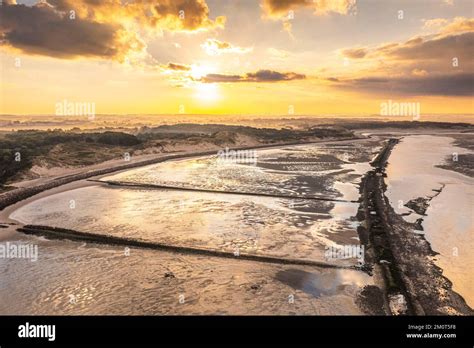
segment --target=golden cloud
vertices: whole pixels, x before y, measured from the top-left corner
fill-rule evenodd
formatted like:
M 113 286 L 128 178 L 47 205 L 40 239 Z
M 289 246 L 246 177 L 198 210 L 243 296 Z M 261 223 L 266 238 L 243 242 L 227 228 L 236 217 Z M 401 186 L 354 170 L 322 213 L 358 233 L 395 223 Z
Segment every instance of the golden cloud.
M 145 32 L 153 34 L 161 33 L 163 30 L 192 32 L 223 27 L 226 17 L 218 17 L 214 20 L 209 19 L 209 8 L 204 0 L 162 0 L 158 2 L 151 0 L 131 0 L 127 3 L 120 0 L 47 0 L 31 6 L 19 5 L 13 0 L 9 0 L 0 7 L 0 37 L 2 46 L 20 50 L 25 53 L 49 56 L 60 58 L 91 57 L 105 58 L 123 61 L 130 52 L 141 52 L 147 47 L 138 34 Z
M 66 12 L 72 10 L 76 11 L 81 18 L 85 17 L 102 22 L 113 21 L 117 20 L 123 22 L 132 21 L 139 21 L 140 24 L 148 28 L 155 28 L 173 31 L 190 31 L 222 27 L 225 23 L 225 17 L 217 17 L 214 21 L 209 19 L 209 8 L 204 0 L 131 0 L 126 2 L 122 0 L 47 0 L 47 2 L 57 10 Z
M 345 49 L 340 52 L 344 55 L 344 56 L 352 59 L 356 59 L 363 58 L 368 54 L 368 50 L 365 48 L 348 48 L 350 49 Z
M 324 15 L 330 13 L 347 14 L 356 7 L 356 0 L 263 0 L 261 5 L 264 11 L 265 15 L 271 18 L 281 18 L 289 15 L 289 11 L 294 11 L 302 9 L 307 9 L 312 10 L 315 15 Z
M 191 70 L 191 66 L 182 64 L 174 63 L 171 62 L 169 63 L 163 67 L 165 70 L 180 71 L 189 71 Z
M 441 33 L 445 34 L 449 34 L 453 33 L 462 32 L 474 31 L 474 18 L 456 17 L 449 23 L 442 28 Z
M 386 91 L 390 91 L 394 93 L 409 93 L 421 95 L 452 95 L 465 96 L 474 94 L 474 64 L 472 60 L 474 53 L 474 29 L 473 20 L 459 17 L 450 22 L 438 20 L 431 22 L 443 26 L 434 34 L 414 37 L 404 42 L 394 42 L 372 47 L 361 47 L 344 49 L 340 51 L 342 55 L 348 58 L 364 62 L 364 67 L 371 66 L 363 70 L 353 70 L 352 76 L 340 77 L 334 81 L 336 86 L 380 93 Z
M 344 15 L 355 12 L 356 6 L 356 0 L 261 0 L 261 7 L 264 13 L 263 17 L 282 21 L 283 29 L 285 31 L 293 38 L 292 33 L 292 25 L 291 21 L 294 17 L 294 13 L 299 10 L 310 10 L 315 16 L 326 15 L 332 13 L 342 14 Z
M 424 20 L 424 28 L 426 29 L 437 28 L 441 26 L 446 25 L 448 22 L 448 20 L 444 18 L 436 18 L 434 19 Z
M 245 54 L 251 52 L 254 48 L 246 48 L 235 46 L 227 42 L 220 41 L 216 39 L 208 39 L 200 46 L 207 54 L 212 56 L 219 55 L 225 53 Z

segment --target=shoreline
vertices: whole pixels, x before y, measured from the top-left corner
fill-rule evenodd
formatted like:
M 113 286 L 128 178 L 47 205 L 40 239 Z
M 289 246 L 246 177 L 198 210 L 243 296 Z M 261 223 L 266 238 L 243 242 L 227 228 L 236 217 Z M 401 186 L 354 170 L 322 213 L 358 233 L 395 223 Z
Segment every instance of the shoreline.
M 372 164 L 375 168 L 366 174 L 361 183 L 361 206 L 359 212 L 366 223 L 366 227 L 361 227 L 359 235 L 366 248 L 366 256 L 377 275 L 381 276 L 384 280 L 382 285 L 385 299 L 385 309 L 396 315 L 473 315 L 474 311 L 469 307 L 463 297 L 452 289 L 452 283 L 442 274 L 443 270 L 436 265 L 430 257 L 435 255 L 430 244 L 423 235 L 414 233 L 416 224 L 406 222 L 401 216 L 396 213 L 385 195 L 386 187 L 384 177 L 386 177 L 385 169 L 391 152 L 400 139 L 391 138 Z

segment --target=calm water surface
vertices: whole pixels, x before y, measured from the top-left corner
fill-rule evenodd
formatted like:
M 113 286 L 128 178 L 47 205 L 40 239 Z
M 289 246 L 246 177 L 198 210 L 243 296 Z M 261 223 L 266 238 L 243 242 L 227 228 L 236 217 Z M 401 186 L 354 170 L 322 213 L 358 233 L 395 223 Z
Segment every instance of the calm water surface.
M 453 145 L 454 140 L 450 137 L 440 136 L 418 135 L 405 137 L 394 149 L 389 160 L 386 182 L 388 187 L 386 193 L 392 205 L 398 213 L 409 213 L 404 219 L 412 222 L 419 218 L 423 218 L 422 224 L 425 236 L 431 244 L 432 249 L 440 254 L 435 258 L 437 263 L 443 270 L 443 274 L 452 281 L 454 290 L 463 296 L 470 306 L 474 308 L 474 278 L 472 270 L 474 269 L 474 226 L 473 222 L 474 192 L 474 179 L 456 172 L 436 167 L 438 165 L 445 163 L 446 158 L 452 158 L 453 153 L 462 154 L 470 151 Z M 440 194 L 431 200 L 430 205 L 424 217 L 419 215 L 403 205 L 408 201 L 420 197 L 433 197 L 440 188 L 443 188 Z
M 378 141 L 297 146 L 258 151 L 257 165 L 219 163 L 215 157 L 168 162 L 127 171 L 103 179 L 148 184 L 164 184 L 186 187 L 220 189 L 255 193 L 255 196 L 109 186 L 100 184 L 57 193 L 25 204 L 11 214 L 11 218 L 23 223 L 46 225 L 170 244 L 286 257 L 323 260 L 326 246 L 359 245 L 356 217 L 359 181 L 363 174 L 370 169 L 369 163 L 381 147 Z M 0 313 L 19 314 L 225 314 L 362 314 L 355 302 L 356 295 L 363 286 L 374 283 L 372 278 L 361 271 L 312 267 L 281 266 L 234 260 L 133 249 L 127 254 L 123 248 L 66 241 L 56 241 L 16 234 L 16 241 L 39 244 L 39 261 L 0 259 Z M 292 199 L 257 196 L 262 192 L 296 196 Z M 356 259 L 330 260 L 348 266 L 356 263 Z M 307 196 L 324 198 L 330 201 L 307 200 Z

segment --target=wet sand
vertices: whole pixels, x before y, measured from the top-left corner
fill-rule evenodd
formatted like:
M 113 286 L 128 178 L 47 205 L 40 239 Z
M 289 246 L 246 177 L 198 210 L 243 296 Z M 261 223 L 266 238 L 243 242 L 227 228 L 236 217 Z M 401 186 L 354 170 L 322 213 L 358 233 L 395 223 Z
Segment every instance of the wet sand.
M 374 284 L 371 276 L 359 270 L 323 268 L 316 266 L 262 264 L 248 261 L 179 254 L 156 250 L 150 251 L 131 248 L 129 257 L 124 254 L 125 248 L 78 242 L 51 240 L 15 233 L 12 239 L 40 243 L 40 259 L 37 263 L 0 261 L 4 286 L 0 290 L 1 295 L 0 313 L 67 314 L 81 313 L 94 314 L 363 314 L 369 311 L 358 298 L 363 287 Z M 280 256 L 303 256 L 321 260 L 326 243 L 357 243 L 357 232 L 353 221 L 340 234 L 341 223 L 357 212 L 357 207 L 337 207 L 337 202 L 322 202 L 310 205 L 303 197 L 292 204 L 287 200 L 268 197 L 245 198 L 226 195 L 220 198 L 210 193 L 197 195 L 195 206 L 185 196 L 173 197 L 173 192 L 106 188 L 85 180 L 56 188 L 7 208 L 4 212 L 23 222 L 39 221 L 46 218 L 54 225 L 59 222 L 86 230 L 95 223 L 86 216 L 61 216 L 71 211 L 66 203 L 74 196 L 79 212 L 91 212 L 104 221 L 96 226 L 96 231 L 115 233 L 141 233 L 147 225 L 153 227 L 145 237 L 166 240 L 163 233 L 171 238 L 168 242 L 182 242 L 189 238 L 189 245 L 212 245 L 213 239 L 219 248 L 233 250 L 237 244 L 243 253 L 255 247 L 252 241 L 255 235 L 259 236 L 258 250 L 270 255 L 276 253 Z M 362 175 L 345 176 L 350 180 L 334 192 L 333 197 L 353 196 L 357 186 L 356 177 Z M 158 228 L 155 219 L 160 218 L 175 230 L 193 231 L 204 222 L 208 224 L 201 234 L 170 234 L 167 227 Z M 30 279 L 34 274 L 44 280 L 34 290 L 25 288 L 26 283 L 15 281 L 14 274 L 21 274 Z M 233 210 L 248 222 L 246 226 L 230 224 Z M 328 224 L 333 208 L 341 220 Z M 189 222 L 187 229 L 185 216 L 199 216 L 203 219 Z M 349 169 L 343 169 L 334 182 L 341 182 Z M 151 215 L 137 220 L 137 210 Z M 295 169 L 287 167 L 279 175 L 284 175 Z M 102 200 L 104 204 L 103 209 L 93 205 Z M 222 218 L 221 211 L 228 211 L 229 217 Z M 325 229 L 312 235 L 314 227 Z M 123 216 L 108 216 L 108 212 L 115 212 Z M 178 300 L 185 293 L 185 305 Z M 150 194 L 149 202 L 143 199 L 145 193 Z M 312 185 L 306 184 L 303 190 L 310 190 Z M 160 200 L 162 205 L 149 209 Z M 145 281 L 146 290 L 139 287 Z M 348 150 L 343 149 L 338 152 L 342 155 Z M 106 220 L 111 227 L 104 228 Z M 119 226 L 122 219 L 127 225 Z M 278 172 L 275 167 L 267 171 Z M 241 234 L 237 238 L 233 229 Z M 68 302 L 74 296 L 75 303 Z M 294 174 L 287 177 L 293 181 Z M 189 203 L 180 206 L 183 200 Z M 349 185 L 352 180 L 355 189 Z M 296 190 L 297 184 L 291 183 Z M 293 161 L 292 166 L 299 164 Z
M 461 300 L 451 293 L 449 281 L 439 275 L 427 259 L 431 249 L 418 241 L 413 244 L 410 239 L 398 240 L 391 260 L 400 264 L 402 271 L 410 269 L 402 261 L 407 257 L 417 273 L 406 273 L 393 279 L 387 278 L 386 264 L 379 262 L 388 258 L 376 258 L 377 265 L 370 275 L 360 270 L 334 269 L 306 266 L 256 264 L 250 261 L 213 258 L 195 255 L 181 255 L 169 252 L 134 249 L 127 256 L 124 248 L 68 241 L 46 240 L 41 237 L 28 236 L 11 231 L 14 227 L 0 232 L 4 240 L 39 243 L 41 256 L 38 262 L 0 260 L 0 274 L 5 281 L 0 286 L 0 313 L 19 314 L 320 314 L 389 314 L 389 296 L 397 283 L 408 300 L 409 309 L 418 314 L 432 312 L 415 310 L 429 306 L 446 314 L 466 313 Z M 105 188 L 84 180 L 55 188 L 9 207 L 0 212 L 1 222 L 13 213 L 21 220 L 19 211 L 23 211 L 23 217 L 41 216 L 41 199 L 49 200 L 62 194 L 67 198 L 75 190 Z M 336 173 L 332 197 L 353 200 L 357 196 L 358 176 L 347 175 L 352 169 L 363 174 L 367 167 L 354 168 L 354 164 L 341 162 L 342 168 L 327 168 L 321 171 L 327 174 Z M 314 220 L 314 206 L 305 204 L 303 195 L 302 201 L 291 205 L 287 202 L 266 203 L 271 210 L 288 213 L 285 224 L 300 234 L 307 228 L 304 222 Z M 294 247 L 282 238 L 277 249 L 271 247 L 271 233 L 276 225 L 269 225 L 267 243 L 261 251 L 267 252 L 284 251 L 281 255 L 306 255 L 309 251 L 315 259 L 322 257 L 310 242 L 314 239 L 293 238 Z M 256 202 L 246 199 L 237 205 L 254 227 L 269 217 L 267 210 L 260 218 L 257 209 L 266 198 L 260 197 Z M 339 233 L 341 224 L 324 226 L 326 232 L 316 234 L 323 246 L 328 242 L 346 244 L 351 240 Z M 312 181 L 303 173 L 299 173 L 300 180 L 289 181 L 286 190 L 302 189 L 307 194 L 318 191 L 318 181 Z M 69 223 L 75 227 L 93 226 L 95 222 L 84 216 L 76 221 L 54 213 L 66 213 L 64 209 L 47 212 L 47 219 Z M 94 199 L 87 201 L 88 194 L 84 195 L 84 203 L 103 216 L 104 210 L 90 205 L 101 199 L 118 205 L 111 210 L 127 211 L 131 206 L 101 193 Z M 295 163 L 291 156 L 282 161 L 266 160 L 265 169 L 277 173 L 295 169 Z M 355 209 L 336 205 L 330 208 L 331 213 L 346 219 L 356 216 L 358 208 L 356 203 Z M 115 233 L 133 233 L 138 231 L 130 226 L 117 226 L 115 217 L 109 215 L 110 226 L 105 229 Z M 237 244 L 244 248 L 255 248 L 248 237 L 222 245 L 218 238 L 215 245 L 232 250 Z M 212 243 L 209 232 L 219 231 L 221 227 L 211 223 L 200 240 L 192 237 L 190 243 Z M 414 289 L 421 289 L 412 283 L 414 277 L 420 277 L 414 282 L 431 286 L 421 298 Z M 397 222 L 400 237 L 413 228 L 410 222 Z M 223 209 L 214 203 L 202 206 L 202 214 L 208 214 Z M 311 226 L 323 226 L 325 212 L 319 206 L 315 212 L 319 217 Z M 153 199 L 147 204 L 138 196 L 133 208 L 145 211 Z M 353 230 L 353 243 L 357 243 L 362 231 L 356 232 L 357 225 L 349 226 L 347 231 Z M 40 275 L 41 280 L 34 291 L 27 284 Z M 175 209 L 166 216 L 183 220 L 179 210 Z M 419 254 L 406 254 L 402 246 L 417 248 Z M 341 154 L 348 152 L 343 143 L 331 142 L 336 148 L 342 146 Z M 179 203 L 183 198 L 168 198 L 164 201 Z M 309 159 L 306 164 L 318 173 L 322 168 L 317 170 Z M 158 217 L 164 206 L 151 211 Z M 145 226 L 146 219 L 136 221 L 139 226 Z M 196 184 L 185 175 L 183 182 Z M 252 226 L 247 237 L 255 235 L 255 230 Z M 324 162 L 321 157 L 315 164 L 320 167 Z M 111 191 L 132 193 L 120 188 Z M 445 289 L 443 294 L 434 292 L 438 289 Z M 23 274 L 24 278 L 17 280 L 17 274 Z M 397 215 L 390 214 L 393 223 Z M 433 301 L 433 296 L 444 296 Z M 133 214 L 126 219 L 133 221 Z M 374 221 L 373 215 L 366 221 Z M 222 221 L 226 224 L 230 221 L 226 218 Z M 262 181 L 264 188 L 268 181 Z
M 67 241 L 51 241 L 33 237 L 27 241 L 39 243 L 40 257 L 36 264 L 25 259 L 10 263 L 0 262 L 0 274 L 2 281 L 0 285 L 0 313 L 5 314 L 49 314 L 156 315 L 201 314 L 280 315 L 305 314 L 309 315 L 348 314 L 363 314 L 353 300 L 362 285 L 369 283 L 371 278 L 358 271 L 327 269 L 299 266 L 299 270 L 307 272 L 312 278 L 308 280 L 301 277 L 299 284 L 293 287 L 275 279 L 280 272 L 292 272 L 294 266 L 262 264 L 246 261 L 237 261 L 138 249 L 131 248 L 127 257 L 124 248 L 106 247 Z M 309 280 L 312 288 L 321 288 L 319 297 L 305 291 Z M 326 290 L 333 288 L 338 292 Z M 332 283 L 328 283 L 327 279 L 332 279 Z

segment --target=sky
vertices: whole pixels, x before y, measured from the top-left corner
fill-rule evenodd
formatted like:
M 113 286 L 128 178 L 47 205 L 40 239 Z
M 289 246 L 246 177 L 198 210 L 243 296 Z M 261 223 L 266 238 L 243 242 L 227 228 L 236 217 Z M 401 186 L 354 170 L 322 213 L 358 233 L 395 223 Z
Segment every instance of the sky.
M 382 103 L 419 103 L 421 114 L 473 114 L 474 74 L 474 1 L 470 0 L 156 0 L 3 0 L 0 10 L 0 114 L 56 114 L 58 102 L 94 103 L 97 114 L 161 114 L 332 115 L 379 115 Z

